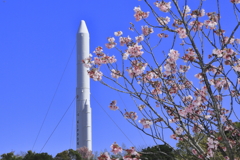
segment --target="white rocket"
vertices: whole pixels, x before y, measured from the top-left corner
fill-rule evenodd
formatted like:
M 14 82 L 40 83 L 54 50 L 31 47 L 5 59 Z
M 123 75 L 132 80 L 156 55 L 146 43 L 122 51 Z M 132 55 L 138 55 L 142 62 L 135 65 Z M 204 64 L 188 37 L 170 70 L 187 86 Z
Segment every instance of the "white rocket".
M 92 150 L 92 120 L 90 102 L 90 79 L 88 74 L 87 73 L 87 68 L 85 68 L 82 62 L 82 60 L 89 57 L 89 46 L 90 48 L 89 41 L 89 34 L 85 21 L 82 20 L 77 34 L 77 75 L 76 102 L 76 144 L 77 148 L 84 147 L 84 146 L 88 148 L 90 150 Z

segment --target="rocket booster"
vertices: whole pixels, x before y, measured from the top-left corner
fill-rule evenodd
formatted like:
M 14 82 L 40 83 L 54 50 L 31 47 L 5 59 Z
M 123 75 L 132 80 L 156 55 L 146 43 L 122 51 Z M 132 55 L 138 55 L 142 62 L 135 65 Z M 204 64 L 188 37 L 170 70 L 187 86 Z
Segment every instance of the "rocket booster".
M 78 148 L 86 146 L 89 150 L 92 150 L 92 120 L 91 116 L 90 97 L 90 80 L 89 76 L 87 72 L 87 68 L 85 68 L 82 62 L 82 60 L 89 57 L 89 47 L 90 49 L 89 40 L 89 34 L 85 21 L 82 20 L 77 34 L 77 82 L 76 95 L 77 99 L 76 106 L 76 130 L 77 137 L 76 141 L 77 145 L 77 149 Z

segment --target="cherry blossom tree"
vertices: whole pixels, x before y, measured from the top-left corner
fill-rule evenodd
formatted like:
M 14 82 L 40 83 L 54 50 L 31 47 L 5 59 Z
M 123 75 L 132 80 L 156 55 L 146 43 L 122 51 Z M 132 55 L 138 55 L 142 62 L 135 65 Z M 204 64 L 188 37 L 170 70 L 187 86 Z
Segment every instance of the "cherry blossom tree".
M 214 159 L 216 153 L 227 160 L 234 160 L 239 159 L 240 131 L 234 124 L 240 122 L 239 118 L 240 94 L 240 68 L 239 49 L 240 39 L 238 39 L 240 22 L 239 17 L 240 13 L 239 0 L 197 0 L 193 1 L 183 0 L 162 0 L 154 2 L 147 0 L 143 0 L 140 4 L 147 6 L 149 10 L 143 11 L 140 6 L 134 8 L 133 16 L 136 21 L 136 24 L 131 23 L 130 30 L 136 34 L 136 37 L 125 36 L 121 30 L 114 33 L 114 37 L 109 37 L 105 46 L 110 52 L 115 48 L 114 55 L 110 55 L 99 46 L 93 52 L 95 55 L 83 60 L 84 65 L 89 68 L 88 72 L 90 77 L 115 90 L 129 95 L 136 101 L 136 107 L 132 107 L 130 111 L 125 110 L 118 106 L 116 99 L 110 103 L 109 108 L 113 110 L 119 110 L 122 114 L 132 125 L 153 138 L 157 141 L 160 141 L 173 149 L 179 157 L 183 158 L 180 152 L 177 151 L 175 147 L 170 145 L 169 138 L 176 140 L 176 142 L 183 142 L 188 145 L 189 154 L 197 159 Z M 231 6 L 231 10 L 223 12 L 224 5 Z M 199 145 L 202 139 L 206 140 L 205 146 Z M 112 150 L 115 154 L 122 149 L 116 148 Z M 106 66 L 108 73 L 101 70 L 103 66 Z M 164 134 L 167 132 L 173 132 L 169 137 Z M 129 160 L 134 159 L 129 156 L 125 158 Z M 102 156 L 109 157 L 105 152 Z M 115 39 L 119 38 L 119 44 Z M 138 155 L 134 158 L 138 160 Z M 115 85 L 111 85 L 113 81 Z M 197 133 L 198 137 L 194 137 Z
M 81 156 L 84 160 L 92 160 L 94 156 L 92 153 L 93 152 L 86 147 L 81 147 L 77 149 L 77 151 Z

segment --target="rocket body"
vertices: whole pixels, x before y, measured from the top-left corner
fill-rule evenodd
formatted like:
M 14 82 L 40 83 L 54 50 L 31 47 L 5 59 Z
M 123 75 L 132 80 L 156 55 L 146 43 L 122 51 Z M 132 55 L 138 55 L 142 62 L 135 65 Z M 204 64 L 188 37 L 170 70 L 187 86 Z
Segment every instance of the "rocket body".
M 85 68 L 82 62 L 82 60 L 89 57 L 89 46 L 90 48 L 89 41 L 90 39 L 88 30 L 84 21 L 82 19 L 77 35 L 77 75 L 76 102 L 76 144 L 77 148 L 84 147 L 84 146 L 88 148 L 90 150 L 92 150 L 92 119 L 91 115 L 90 98 L 90 80 L 89 76 L 87 72 L 87 68 Z

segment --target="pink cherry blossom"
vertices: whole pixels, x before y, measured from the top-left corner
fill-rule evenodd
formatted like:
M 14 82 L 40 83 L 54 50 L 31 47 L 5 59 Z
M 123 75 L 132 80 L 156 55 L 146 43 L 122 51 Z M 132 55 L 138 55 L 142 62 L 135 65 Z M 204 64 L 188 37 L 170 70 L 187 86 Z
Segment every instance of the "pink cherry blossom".
M 164 1 L 158 2 L 158 1 L 154 3 L 156 7 L 157 7 L 163 12 L 169 12 L 169 11 L 171 8 L 171 2 L 162 2 Z
M 178 28 L 180 27 L 178 26 L 183 24 L 181 20 L 179 19 L 174 19 L 174 24 L 173 22 L 172 26 Z
M 142 110 L 147 106 L 143 105 L 139 105 L 138 109 L 141 111 Z
M 138 43 L 134 44 L 133 46 L 129 46 L 126 52 L 131 56 L 129 57 L 138 57 L 142 55 L 143 53 L 143 51 L 141 51 L 142 47 L 142 45 L 138 45 Z
M 227 156 L 223 157 L 227 160 L 229 160 L 231 159 Z
M 203 130 L 204 130 L 203 126 L 195 123 L 192 129 L 193 132 L 195 133 L 199 133 Z
M 152 125 L 152 121 L 144 118 L 143 117 L 140 121 L 139 119 L 139 124 L 140 122 L 143 126 L 143 128 L 150 128 L 150 125 Z
M 187 36 L 186 31 L 187 30 L 181 27 L 174 30 L 179 34 L 179 36 L 181 39 L 183 38 L 186 38 Z
M 99 46 L 98 46 L 93 53 L 94 53 L 98 56 L 102 56 L 103 54 L 103 48 Z
M 122 76 L 120 71 L 118 71 L 114 69 L 111 70 L 111 75 L 112 77 L 117 79 Z
M 176 64 L 175 63 L 171 63 L 170 65 L 170 63 L 166 63 L 164 66 L 165 72 L 163 73 L 167 76 L 169 76 L 176 73 L 177 72 L 176 68 Z
M 175 61 L 179 59 L 179 55 L 180 55 L 177 50 L 171 49 L 168 55 L 170 57 L 170 61 Z
M 184 130 L 182 129 L 184 128 L 178 127 L 175 131 L 175 132 L 177 135 L 181 135 Z
M 101 71 L 100 72 L 98 68 L 92 68 L 92 69 L 88 71 L 88 76 L 89 74 L 90 78 L 94 78 L 92 79 L 96 81 L 101 81 L 102 79 L 103 73 Z
M 118 31 L 113 33 L 115 34 L 113 35 L 118 36 L 120 36 L 124 33 L 122 31 Z
M 184 61 L 185 62 L 190 61 L 194 61 L 195 60 L 197 55 L 196 55 L 195 51 L 191 48 L 190 48 L 185 51 L 187 51 L 189 52 L 182 57 L 182 58 Z
M 131 68 L 127 69 L 128 72 L 130 77 L 132 78 L 136 76 L 138 76 L 143 73 L 147 65 L 147 63 L 143 63 L 136 60 L 135 60 L 131 62 L 132 66 Z
M 125 112 L 124 116 L 127 120 L 128 119 L 136 120 L 138 117 L 136 112 Z
M 123 53 L 122 56 L 122 58 L 125 60 L 127 60 L 128 56 L 129 58 L 129 53 L 125 52 L 127 53 Z
M 239 4 L 240 2 L 240 0 L 231 0 L 231 3 Z
M 154 28 L 150 28 L 146 25 L 141 27 L 144 37 L 145 36 L 146 36 L 154 32 L 153 29 Z
M 222 89 L 222 88 L 226 90 L 229 88 L 230 84 L 230 82 L 225 78 L 219 78 L 217 79 L 212 79 L 208 81 L 211 83 L 209 84 L 214 85 L 214 87 L 218 89 Z
M 229 43 L 227 44 L 233 44 L 234 42 L 234 38 L 231 38 L 229 42 L 228 43 L 229 37 L 224 37 L 223 42 L 225 44 Z
M 112 56 L 108 56 L 104 54 L 103 56 L 99 58 L 100 57 L 94 57 L 94 64 L 99 65 L 99 66 L 103 64 L 114 63 L 117 61 L 117 60 L 114 55 Z
M 203 77 L 202 73 L 197 73 L 199 74 L 195 74 L 194 76 L 199 79 L 203 79 Z
M 204 24 L 198 21 L 192 21 L 188 24 L 193 27 L 192 30 L 196 32 L 197 31 L 201 30 L 203 25 Z
M 139 20 L 144 19 L 148 17 L 149 16 L 149 12 L 143 12 L 140 7 L 135 7 L 134 9 L 135 13 L 134 16 L 136 20 L 137 21 L 141 21 Z
M 115 110 L 114 111 L 119 109 L 120 108 L 116 106 L 117 102 L 118 101 L 114 100 L 110 103 L 109 107 L 111 110 Z
M 168 36 L 169 35 L 162 33 L 157 34 L 158 37 L 163 38 L 167 38 Z
M 128 44 L 133 40 L 128 36 L 129 37 L 120 37 L 119 40 L 121 46 L 123 46 L 125 44 L 129 45 Z
M 214 155 L 214 150 L 218 150 L 217 149 L 219 142 L 216 140 L 214 140 L 214 137 L 208 137 L 207 141 L 209 141 L 207 143 L 208 147 L 207 154 L 209 157 L 213 157 Z
M 124 150 L 128 153 L 123 157 L 123 160 L 140 160 L 140 154 L 136 151 L 134 147 L 129 148 L 131 149 L 126 149 Z
M 191 14 L 192 18 L 203 17 L 205 14 L 205 10 L 203 9 L 199 10 L 201 11 L 197 10 L 193 10 Z
M 232 67 L 236 72 L 240 72 L 240 64 L 237 65 Z
M 173 118 L 175 119 L 171 119 L 170 118 L 169 123 L 174 123 L 179 121 L 179 119 Z
M 142 75 L 142 80 L 144 83 L 149 82 L 151 81 L 149 80 L 153 80 L 152 79 L 157 77 L 155 73 L 155 72 L 148 71 L 147 73 Z
M 111 160 L 110 156 L 109 156 L 108 152 L 104 152 L 103 154 L 102 152 L 98 158 L 97 156 L 98 160 Z
M 233 52 L 235 51 L 230 48 L 225 48 L 223 51 L 223 58 L 227 60 L 231 60 L 233 56 L 234 57 L 236 54 L 236 52 Z
M 166 25 L 170 22 L 170 18 L 168 16 L 164 17 L 166 18 L 162 17 L 157 18 L 158 21 L 160 25 Z
M 183 110 L 179 110 L 178 112 L 180 116 L 185 117 L 186 117 L 187 113 L 185 109 Z
M 215 33 L 219 36 L 224 34 L 225 32 L 225 30 L 219 29 L 215 30 L 214 29 L 214 33 Z
M 115 39 L 114 37 L 109 37 L 108 40 L 109 42 L 106 44 L 104 45 L 109 49 L 114 48 L 116 46 Z
M 110 151 L 113 152 L 115 155 L 121 152 L 122 152 L 122 148 L 115 142 L 109 147 L 113 150 Z
M 174 135 L 170 135 L 170 138 L 177 140 L 177 138 L 176 134 L 172 134 Z
M 217 24 L 218 23 L 210 20 L 205 20 L 204 22 L 204 26 L 207 28 L 211 29 L 215 29 Z
M 184 73 L 187 72 L 190 68 L 190 66 L 182 65 L 180 65 L 179 73 L 180 72 Z
M 188 14 L 191 10 L 189 6 L 187 5 L 185 6 L 184 7 L 183 13 L 186 14 L 183 16 L 187 16 Z
M 156 88 L 152 90 L 151 93 L 151 94 L 155 95 L 162 94 L 162 90 L 160 88 Z
M 190 95 L 183 97 L 182 101 L 185 103 L 190 102 L 192 101 L 193 97 Z
M 197 155 L 197 151 L 194 149 L 192 149 L 192 153 L 195 155 Z
M 216 22 L 218 22 L 218 21 L 220 17 L 220 15 L 215 13 L 216 12 L 210 12 L 206 14 L 209 18 L 209 20 Z
M 142 35 L 140 35 L 136 37 L 135 38 L 138 43 L 144 40 L 144 36 Z
M 86 68 L 91 68 L 92 66 L 92 62 L 93 64 L 92 59 L 90 55 L 89 57 L 82 60 L 82 62 Z
M 213 49 L 212 54 L 215 55 L 220 58 L 221 57 L 223 56 L 223 51 L 218 49 Z

